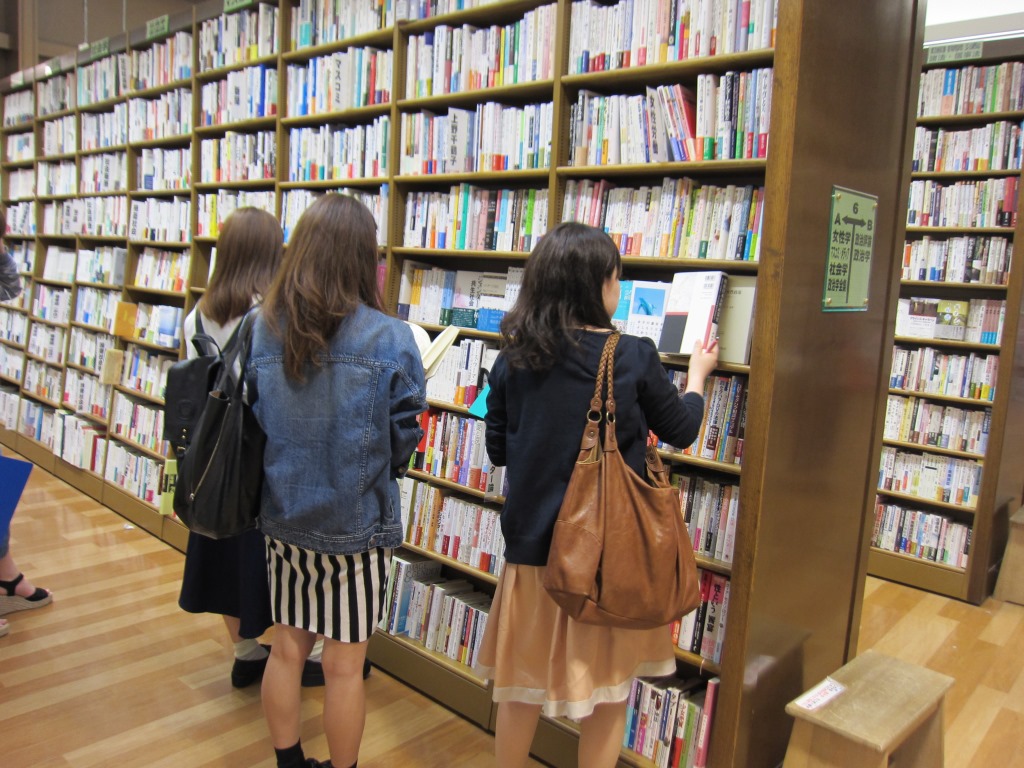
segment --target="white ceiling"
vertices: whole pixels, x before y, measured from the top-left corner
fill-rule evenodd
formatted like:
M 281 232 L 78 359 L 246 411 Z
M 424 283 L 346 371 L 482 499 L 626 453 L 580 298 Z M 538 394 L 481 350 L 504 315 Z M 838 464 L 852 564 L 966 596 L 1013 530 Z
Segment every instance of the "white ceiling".
M 1024 0 L 927 0 L 925 42 L 932 43 L 941 41 L 994 36 L 1009 36 L 1024 35 Z

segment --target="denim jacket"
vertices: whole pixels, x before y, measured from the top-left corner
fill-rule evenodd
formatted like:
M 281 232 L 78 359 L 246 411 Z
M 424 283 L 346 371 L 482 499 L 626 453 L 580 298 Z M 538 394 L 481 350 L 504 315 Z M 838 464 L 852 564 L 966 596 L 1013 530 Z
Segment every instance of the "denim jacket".
M 318 366 L 307 364 L 304 385 L 285 376 L 282 341 L 268 327 L 264 317 L 257 318 L 246 381 L 255 416 L 267 435 L 264 459 L 265 474 L 260 519 L 260 529 L 274 539 L 325 554 L 355 554 L 376 547 L 397 547 L 403 539 L 398 478 L 404 472 L 422 433 L 416 416 L 426 409 L 424 371 L 411 331 L 402 322 L 361 304 L 340 326 Z

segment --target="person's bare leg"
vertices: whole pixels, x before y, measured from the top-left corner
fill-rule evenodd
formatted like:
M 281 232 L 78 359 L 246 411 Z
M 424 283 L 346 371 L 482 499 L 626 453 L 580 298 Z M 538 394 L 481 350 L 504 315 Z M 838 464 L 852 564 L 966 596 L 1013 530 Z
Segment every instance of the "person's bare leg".
M 336 768 L 347 768 L 357 762 L 366 717 L 365 692 L 363 669 L 368 643 L 345 643 L 326 638 L 323 645 L 322 661 L 325 683 L 325 690 L 323 706 L 323 727 L 327 739 L 332 766 Z
M 273 746 L 278 749 L 289 748 L 300 741 L 301 676 L 304 663 L 316 639 L 316 635 L 304 630 L 280 624 L 275 624 L 274 642 L 263 677 L 261 692 L 264 712 Z
M 541 706 L 517 702 L 499 702 L 495 738 L 495 752 L 498 768 L 521 768 L 526 765 L 541 711 Z
M 622 747 L 626 717 L 626 701 L 596 705 L 591 715 L 580 722 L 580 739 L 578 749 L 578 764 L 590 768 L 614 768 L 619 758 Z
M 15 580 L 18 576 L 20 572 L 11 555 L 9 553 L 0 558 L 0 581 L 5 581 L 9 582 Z M 34 594 L 36 587 L 26 576 L 15 586 L 15 595 L 21 597 L 30 597 Z

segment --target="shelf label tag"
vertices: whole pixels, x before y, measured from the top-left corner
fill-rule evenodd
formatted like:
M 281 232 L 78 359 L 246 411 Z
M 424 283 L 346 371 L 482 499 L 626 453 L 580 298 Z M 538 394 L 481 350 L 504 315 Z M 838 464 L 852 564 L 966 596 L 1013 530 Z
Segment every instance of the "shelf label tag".
M 877 205 L 877 196 L 833 185 L 823 290 L 822 311 L 863 311 L 867 309 L 870 272 L 873 254 Z
M 109 45 L 110 41 L 108 36 L 91 44 L 89 54 L 90 58 L 98 58 L 109 54 Z
M 826 677 L 823 681 L 794 700 L 794 705 L 808 711 L 812 711 L 820 708 L 845 692 L 846 686 L 830 677 Z
M 224 0 L 223 7 L 223 12 L 228 13 L 253 5 L 254 0 Z
M 146 24 L 146 41 L 168 34 L 169 29 L 169 13 L 164 15 L 150 20 Z
M 926 48 L 926 64 L 931 64 L 976 59 L 981 57 L 983 53 L 983 44 L 980 40 L 975 42 L 954 43 L 933 46 Z

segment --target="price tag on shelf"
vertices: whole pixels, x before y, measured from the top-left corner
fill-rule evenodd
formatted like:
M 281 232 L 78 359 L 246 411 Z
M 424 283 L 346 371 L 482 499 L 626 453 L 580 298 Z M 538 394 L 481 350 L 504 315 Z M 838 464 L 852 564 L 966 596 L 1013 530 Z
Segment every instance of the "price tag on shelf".
M 805 710 L 812 711 L 818 709 L 845 692 L 847 686 L 827 676 L 823 681 L 794 700 L 793 704 Z

